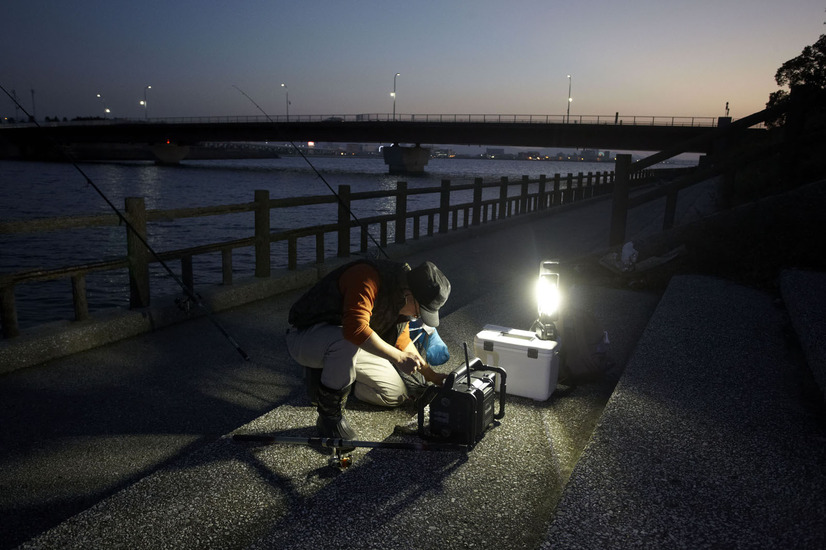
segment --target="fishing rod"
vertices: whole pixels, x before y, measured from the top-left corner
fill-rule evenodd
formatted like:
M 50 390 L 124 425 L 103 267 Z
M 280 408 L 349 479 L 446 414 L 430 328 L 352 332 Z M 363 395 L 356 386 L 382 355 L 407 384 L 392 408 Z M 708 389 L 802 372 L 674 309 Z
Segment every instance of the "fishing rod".
M 224 337 L 247 362 L 251 359 L 234 338 L 215 318 L 200 296 L 180 279 L 134 226 L 127 218 L 111 201 L 95 182 L 85 172 L 66 149 L 58 146 L 57 142 L 52 137 L 47 135 L 47 137 L 57 151 L 64 156 L 81 175 L 85 180 L 116 214 L 120 222 L 126 226 L 164 269 L 167 273 L 184 291 L 188 299 L 195 303 L 205 314 L 208 319 L 221 333 Z M 43 128 L 16 98 L 0 84 L 0 88 L 29 119 L 34 122 L 37 128 Z
M 317 449 L 332 449 L 333 455 L 328 461 L 328 466 L 345 469 L 352 465 L 353 459 L 349 453 L 340 451 L 344 448 L 353 447 L 438 452 L 467 452 L 471 446 L 465 444 L 430 442 L 422 440 L 409 442 L 366 441 L 336 438 L 287 436 L 278 434 L 263 434 L 244 433 L 231 435 L 233 442 L 263 445 L 282 444 L 306 446 Z
M 310 167 L 313 171 L 324 184 L 337 200 L 339 204 L 347 211 L 349 215 L 358 225 L 364 229 L 367 235 L 385 257 L 389 259 L 389 256 L 381 245 L 370 232 L 369 230 L 355 214 L 347 203 L 345 203 L 331 185 L 310 161 L 306 155 L 301 150 L 292 140 L 288 140 L 290 144 L 293 148 Z M 263 108 L 246 93 L 236 85 L 232 86 L 237 90 L 253 104 L 266 118 L 270 123 L 277 124 Z

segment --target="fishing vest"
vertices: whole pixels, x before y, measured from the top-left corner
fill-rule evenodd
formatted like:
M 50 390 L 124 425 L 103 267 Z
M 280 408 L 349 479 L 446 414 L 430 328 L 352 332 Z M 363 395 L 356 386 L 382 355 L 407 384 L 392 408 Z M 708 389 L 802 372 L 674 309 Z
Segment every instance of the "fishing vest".
M 359 260 L 340 267 L 331 272 L 299 298 L 290 308 L 288 320 L 290 324 L 298 328 L 306 328 L 322 322 L 338 325 L 342 325 L 343 311 L 343 296 L 339 289 L 339 279 L 343 272 L 359 263 L 367 263 L 378 271 L 379 283 L 369 326 L 384 340 L 393 346 L 407 323 L 407 318 L 400 318 L 399 312 L 405 305 L 404 291 L 406 280 L 406 274 L 410 269 L 408 264 L 383 260 Z

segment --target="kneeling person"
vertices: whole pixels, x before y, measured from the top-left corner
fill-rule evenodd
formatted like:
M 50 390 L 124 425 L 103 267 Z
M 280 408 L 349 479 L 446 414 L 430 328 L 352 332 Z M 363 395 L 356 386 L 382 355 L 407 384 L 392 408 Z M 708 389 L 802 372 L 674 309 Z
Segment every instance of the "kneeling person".
M 409 397 L 401 374 L 409 375 L 419 373 L 429 382 L 441 384 L 445 377 L 432 370 L 411 342 L 408 323 L 413 318 L 421 318 L 424 324 L 435 327 L 439 324 L 438 310 L 445 304 L 450 292 L 450 282 L 433 263 L 425 262 L 411 270 L 406 263 L 378 260 L 361 260 L 343 266 L 328 274 L 297 301 L 290 310 L 289 321 L 292 327 L 287 334 L 288 350 L 293 359 L 306 368 L 309 393 L 318 410 L 317 428 L 321 437 L 353 439 L 357 436 L 342 413 L 351 389 L 360 400 L 378 405 L 399 406 Z

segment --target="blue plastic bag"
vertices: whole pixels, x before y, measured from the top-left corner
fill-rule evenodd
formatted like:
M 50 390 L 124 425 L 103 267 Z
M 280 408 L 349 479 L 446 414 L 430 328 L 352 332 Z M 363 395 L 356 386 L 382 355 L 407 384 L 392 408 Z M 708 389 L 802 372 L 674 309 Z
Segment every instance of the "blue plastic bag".
M 410 335 L 419 352 L 431 366 L 436 366 L 441 365 L 447 362 L 450 357 L 447 346 L 439 336 L 436 328 L 424 325 L 420 319 L 416 319 L 409 323 Z

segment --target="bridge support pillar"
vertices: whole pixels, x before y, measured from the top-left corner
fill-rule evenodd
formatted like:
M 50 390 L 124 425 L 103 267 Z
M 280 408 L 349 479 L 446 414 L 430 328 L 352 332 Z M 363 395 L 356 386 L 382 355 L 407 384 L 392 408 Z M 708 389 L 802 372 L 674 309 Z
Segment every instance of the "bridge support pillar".
M 150 145 L 150 149 L 154 157 L 157 164 L 171 165 L 175 165 L 188 156 L 191 148 L 187 145 L 183 146 L 167 142 L 168 143 Z
M 384 147 L 382 150 L 385 162 L 389 167 L 389 174 L 410 174 L 423 173 L 425 167 L 429 160 L 430 153 L 430 149 L 424 148 L 417 144 L 415 147 L 403 147 L 393 143 L 392 147 Z

